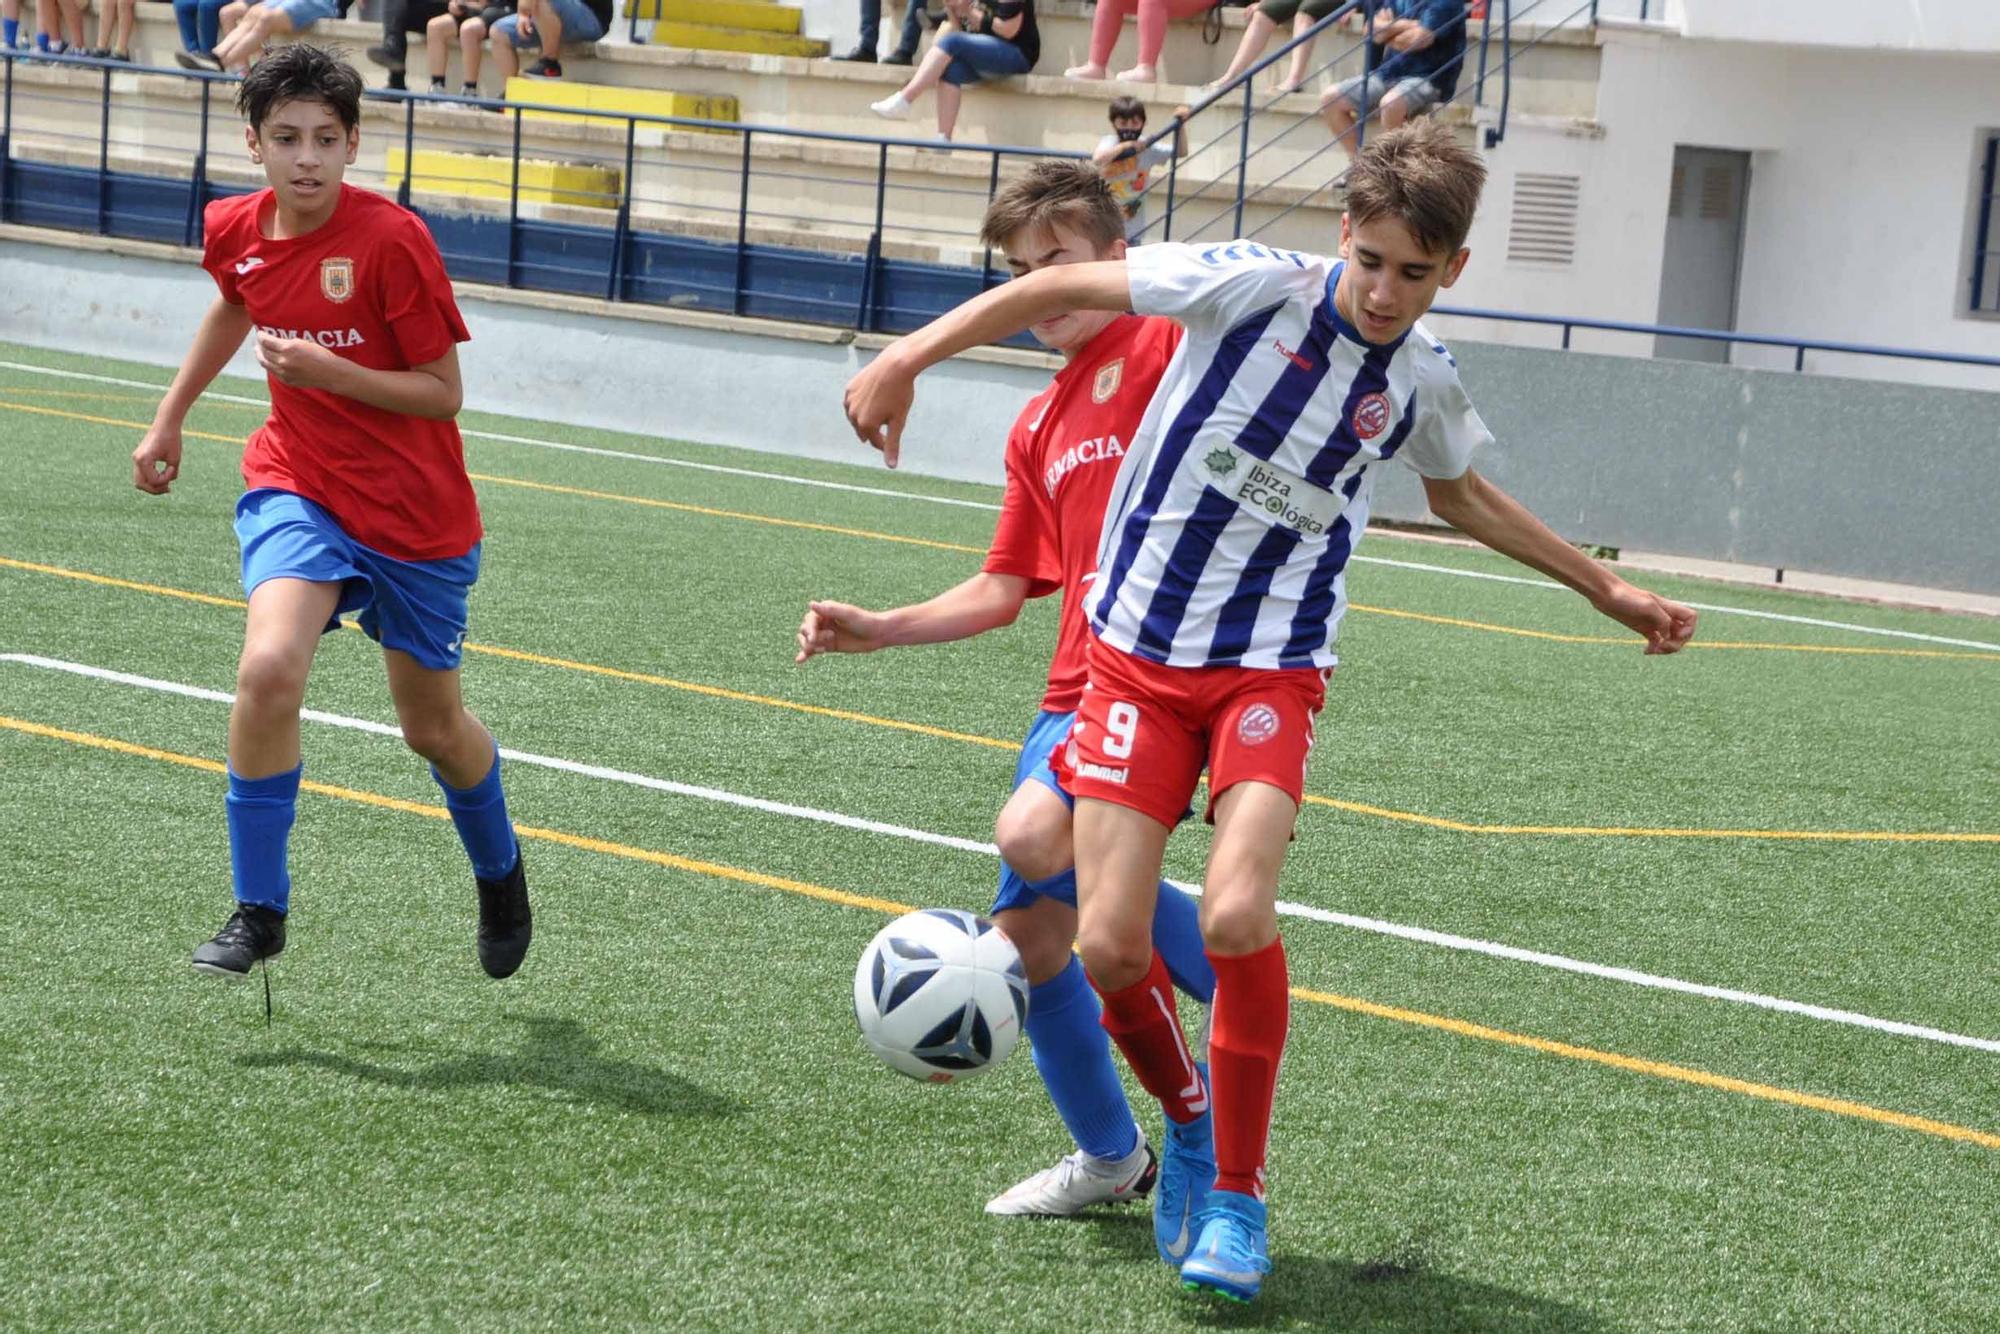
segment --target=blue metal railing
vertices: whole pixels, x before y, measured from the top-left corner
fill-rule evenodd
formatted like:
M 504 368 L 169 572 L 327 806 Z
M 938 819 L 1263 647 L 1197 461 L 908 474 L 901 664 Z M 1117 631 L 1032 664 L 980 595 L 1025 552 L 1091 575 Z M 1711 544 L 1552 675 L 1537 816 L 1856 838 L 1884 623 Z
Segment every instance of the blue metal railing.
M 1996 199 L 1996 165 L 2000 163 L 2000 133 L 1990 133 L 1986 141 L 1981 179 L 1978 218 L 1973 240 L 1971 295 L 1969 309 L 1974 312 L 2000 311 L 2000 290 L 1996 290 L 1991 307 L 1985 304 L 1987 263 L 1989 259 L 2000 260 L 2000 249 L 1993 231 L 1994 206 Z
M 892 275 L 883 253 L 891 147 L 938 148 L 935 143 L 757 126 L 684 117 L 589 112 L 577 108 L 480 100 L 475 104 L 511 114 L 512 145 L 505 258 L 495 274 L 507 286 L 600 291 L 609 300 L 646 300 L 632 269 L 642 231 L 633 224 L 637 131 L 642 126 L 703 130 L 742 136 L 731 280 L 709 289 L 690 281 L 683 286 L 712 292 L 739 315 L 764 296 L 750 283 L 750 148 L 754 136 L 865 144 L 874 149 L 872 224 L 859 278 L 860 299 L 795 298 L 811 314 L 790 316 L 865 330 L 880 329 L 885 314 L 906 315 L 920 323 L 945 307 L 894 308 L 883 305 L 883 285 Z M 522 114 L 539 110 L 622 125 L 622 174 L 604 267 L 595 270 L 532 265 L 520 256 L 520 236 L 534 221 L 521 215 Z M 79 210 L 89 225 L 66 228 L 111 235 L 120 221 L 115 186 L 135 179 L 111 169 L 109 72 L 157 74 L 198 80 L 200 139 L 190 154 L 184 206 L 176 202 L 175 235 L 183 245 L 199 243 L 202 209 L 211 188 L 206 155 L 215 83 L 232 79 L 214 73 L 153 69 L 79 57 L 68 64 L 103 69 L 93 99 L 100 112 L 90 204 Z M 1435 314 L 1560 328 L 1562 348 L 1569 349 L 1576 329 L 1791 349 L 1794 371 L 1806 370 L 1806 353 L 1815 352 L 2000 368 L 2000 357 L 1577 317 L 1440 306 Z M 15 61 L 22 58 L 0 51 L 0 208 L 11 218 L 18 199 L 20 164 L 34 161 L 17 155 Z M 368 100 L 401 105 L 405 154 L 397 193 L 407 199 L 414 177 L 415 114 L 421 105 L 464 101 L 402 91 L 373 90 Z M 963 151 L 989 154 L 985 196 L 997 187 L 1003 157 L 1087 156 L 1008 146 L 967 146 Z M 963 271 L 965 293 L 985 288 L 994 276 L 990 251 L 981 269 Z M 1989 139 L 1985 204 L 1992 205 L 2000 136 Z

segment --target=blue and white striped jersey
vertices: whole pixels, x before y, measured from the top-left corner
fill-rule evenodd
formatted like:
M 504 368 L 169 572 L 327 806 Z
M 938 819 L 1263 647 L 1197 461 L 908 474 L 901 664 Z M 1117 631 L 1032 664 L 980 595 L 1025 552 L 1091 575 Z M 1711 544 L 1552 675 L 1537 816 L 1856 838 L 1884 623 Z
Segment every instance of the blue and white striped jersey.
M 1345 609 L 1344 568 L 1367 523 L 1374 464 L 1398 456 L 1428 478 L 1460 477 L 1478 447 L 1492 438 L 1460 385 L 1453 358 L 1419 323 L 1396 344 L 1370 345 L 1338 314 L 1333 300 L 1340 262 L 1241 241 L 1212 245 L 1158 244 L 1133 248 L 1126 259 L 1134 311 L 1181 321 L 1187 332 L 1120 467 L 1103 530 L 1090 619 L 1107 645 L 1170 666 L 1327 667 L 1337 661 L 1331 647 Z

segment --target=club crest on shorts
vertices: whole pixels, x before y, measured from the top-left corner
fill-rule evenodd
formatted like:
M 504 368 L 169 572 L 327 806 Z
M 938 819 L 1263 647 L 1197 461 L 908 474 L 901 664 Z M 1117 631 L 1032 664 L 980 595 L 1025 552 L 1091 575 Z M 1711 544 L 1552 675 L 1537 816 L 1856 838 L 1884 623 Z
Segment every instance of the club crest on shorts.
M 346 257 L 333 257 L 322 260 L 320 268 L 320 281 L 322 293 L 327 300 L 337 303 L 345 302 L 351 298 L 354 292 L 354 260 Z
M 1093 391 L 1093 402 L 1100 404 L 1109 401 L 1117 392 L 1122 382 L 1122 371 L 1124 359 L 1121 357 L 1100 368 L 1095 379 Z
M 1390 411 L 1390 402 L 1385 394 L 1378 392 L 1366 395 L 1356 405 L 1351 418 L 1352 427 L 1357 437 L 1364 441 L 1371 440 L 1382 433 L 1388 423 Z
M 1269 740 L 1279 732 L 1281 724 L 1278 713 L 1268 704 L 1258 703 L 1243 711 L 1237 729 L 1239 738 L 1244 744 L 1254 746 Z

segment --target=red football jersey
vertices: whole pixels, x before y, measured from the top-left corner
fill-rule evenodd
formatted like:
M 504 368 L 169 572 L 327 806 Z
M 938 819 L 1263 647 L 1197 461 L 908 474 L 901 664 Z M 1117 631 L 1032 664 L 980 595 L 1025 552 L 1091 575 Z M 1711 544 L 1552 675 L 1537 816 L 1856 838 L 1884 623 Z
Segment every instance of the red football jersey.
M 401 371 L 439 359 L 468 336 L 434 240 L 417 215 L 374 193 L 344 185 L 330 221 L 301 238 L 272 239 L 265 234 L 276 203 L 271 190 L 211 202 L 205 212 L 205 267 L 230 303 L 245 305 L 257 328 L 280 337 L 309 339 L 366 368 Z M 329 392 L 283 385 L 269 380 L 272 414 L 247 442 L 241 468 L 248 488 L 278 488 L 311 499 L 329 511 L 352 538 L 384 554 L 409 561 L 462 556 L 481 539 L 481 524 L 456 422 L 404 416 Z
M 1085 683 L 1090 632 L 1083 596 L 1096 568 L 1102 524 L 1121 461 L 1180 342 L 1182 327 L 1169 319 L 1128 316 L 1118 318 L 1087 345 L 1019 415 L 1007 442 L 1002 512 L 983 568 L 986 572 L 1019 576 L 1030 580 L 1030 597 L 1062 590 L 1060 629 L 1042 709 L 1064 713 L 1076 709 Z

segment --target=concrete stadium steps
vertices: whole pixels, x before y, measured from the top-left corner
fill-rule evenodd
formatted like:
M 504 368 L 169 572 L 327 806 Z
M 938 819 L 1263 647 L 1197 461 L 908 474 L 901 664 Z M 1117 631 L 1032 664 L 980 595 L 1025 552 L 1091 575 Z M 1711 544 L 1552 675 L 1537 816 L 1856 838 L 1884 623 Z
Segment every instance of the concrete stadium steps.
M 511 156 L 418 148 L 407 157 L 401 144 L 391 142 L 380 170 L 384 182 L 400 182 L 407 172 L 412 194 L 438 195 L 450 199 L 477 199 L 570 205 L 599 210 L 617 210 L 623 198 L 621 168 L 589 163 L 569 163 L 524 156 L 517 165 Z
M 815 249 L 863 249 L 876 217 L 876 146 L 790 138 L 772 132 L 751 137 L 750 226 Z M 977 230 L 992 177 L 988 155 L 910 144 L 888 148 L 883 241 L 900 253 L 978 265 Z M 742 197 L 743 140 L 737 134 L 641 126 L 633 136 L 632 190 L 635 212 L 664 219 L 699 219 L 733 234 Z M 199 93 L 194 83 L 173 76 L 114 73 L 113 158 L 156 176 L 186 172 L 200 140 Z M 50 64 L 19 68 L 15 92 L 17 154 L 42 154 L 30 145 L 61 145 L 95 161 L 95 112 L 100 76 L 94 70 Z M 623 124 L 522 115 L 520 152 L 529 160 L 622 171 L 627 138 Z M 484 156 L 504 165 L 513 149 L 513 118 L 446 102 L 416 104 L 412 125 L 415 149 Z M 1287 183 L 1267 188 L 1245 208 L 1244 227 L 1252 230 L 1298 204 L 1265 238 L 1278 245 L 1326 249 L 1337 231 L 1341 194 Z M 1208 190 L 1180 214 L 1175 234 L 1182 239 L 1223 239 L 1234 232 L 1234 174 L 1208 175 L 1184 167 L 1181 194 Z M 401 107 L 371 101 L 363 106 L 363 149 L 351 179 L 381 186 L 388 147 L 402 147 L 405 121 Z M 207 139 L 208 171 L 219 179 L 236 171 L 247 184 L 262 183 L 243 151 L 240 126 L 221 95 L 214 98 Z M 1025 168 L 1029 158 L 1002 159 L 1002 182 Z M 413 172 L 441 180 L 447 172 L 427 169 L 420 155 Z M 537 188 L 563 188 L 553 176 Z M 1188 232 L 1203 222 L 1211 224 L 1195 238 Z M 440 206 L 455 211 L 448 189 Z
M 737 122 L 741 118 L 738 100 L 729 94 L 688 94 L 649 89 L 515 77 L 507 81 L 502 95 L 510 102 L 577 107 L 581 111 Z M 539 110 L 522 113 L 527 120 L 539 121 L 602 122 L 600 117 Z
M 627 20 L 641 20 L 641 39 L 652 44 L 698 49 L 818 58 L 829 53 L 829 42 L 802 36 L 803 10 L 765 0 L 625 0 L 620 14 Z

